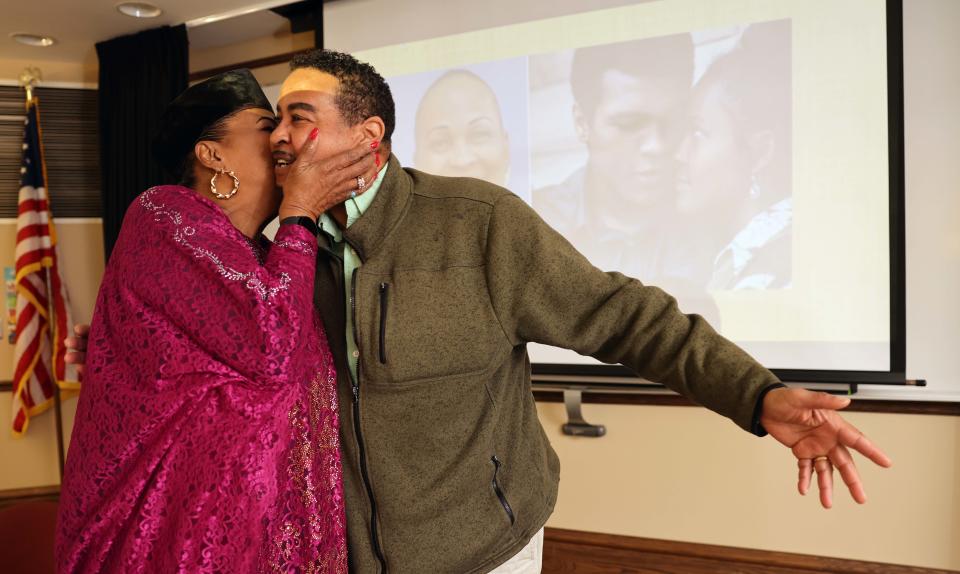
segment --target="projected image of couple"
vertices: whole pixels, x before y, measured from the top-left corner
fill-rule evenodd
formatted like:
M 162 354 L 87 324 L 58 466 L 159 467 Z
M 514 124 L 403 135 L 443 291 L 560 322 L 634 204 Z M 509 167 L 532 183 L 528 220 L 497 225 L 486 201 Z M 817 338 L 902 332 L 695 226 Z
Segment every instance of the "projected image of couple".
M 672 35 L 493 62 L 390 80 L 398 102 L 398 124 L 406 116 L 414 120 L 414 141 L 396 143 L 396 154 L 408 165 L 443 175 L 479 177 L 508 188 L 526 198 L 548 223 L 564 235 L 599 268 L 621 272 L 659 286 L 678 297 L 683 311 L 701 313 L 719 328 L 720 316 L 711 293 L 730 290 L 787 288 L 791 283 L 792 198 L 791 193 L 791 33 L 789 19 L 723 29 Z

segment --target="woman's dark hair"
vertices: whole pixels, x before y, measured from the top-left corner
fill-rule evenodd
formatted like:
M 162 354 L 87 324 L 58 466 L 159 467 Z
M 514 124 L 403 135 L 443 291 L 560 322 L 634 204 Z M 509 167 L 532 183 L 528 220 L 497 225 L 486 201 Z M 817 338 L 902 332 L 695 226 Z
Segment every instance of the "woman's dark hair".
M 716 60 L 708 69 L 698 83 L 698 89 L 720 88 L 720 101 L 733 118 L 738 131 L 743 136 L 762 131 L 769 131 L 773 136 L 775 144 L 774 153 L 764 171 L 765 186 L 784 195 L 790 190 L 792 144 L 791 24 L 789 19 L 753 24 L 743 33 L 738 47 Z
M 389 143 L 395 127 L 395 106 L 389 86 L 383 77 L 369 64 L 359 61 L 349 54 L 323 49 L 315 49 L 294 56 L 290 63 L 291 70 L 302 68 L 312 68 L 336 77 L 340 83 L 339 92 L 336 97 L 336 105 L 344 119 L 352 125 L 374 116 L 380 117 L 385 127 L 383 142 Z
M 789 19 L 751 25 L 744 33 L 737 47 L 714 62 L 699 81 L 700 85 L 719 84 L 723 89 L 721 98 L 725 106 L 736 118 L 738 127 L 746 132 L 768 129 L 774 130 L 781 136 L 789 132 L 791 121 L 791 66 L 790 53 L 791 31 Z

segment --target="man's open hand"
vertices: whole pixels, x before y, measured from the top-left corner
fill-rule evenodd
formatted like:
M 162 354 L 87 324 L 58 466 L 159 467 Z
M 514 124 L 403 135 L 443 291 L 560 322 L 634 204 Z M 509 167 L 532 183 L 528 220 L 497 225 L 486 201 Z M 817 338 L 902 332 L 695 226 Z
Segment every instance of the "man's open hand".
M 837 411 L 849 405 L 850 399 L 824 393 L 798 389 L 779 388 L 768 392 L 764 399 L 762 410 L 761 423 L 770 435 L 790 449 L 797 458 L 799 470 L 798 491 L 805 495 L 809 488 L 813 471 L 817 472 L 820 501 L 824 508 L 832 507 L 833 481 L 833 468 L 838 469 L 854 500 L 861 504 L 866 502 L 866 496 L 856 467 L 849 449 L 855 450 L 878 465 L 889 468 L 892 464 L 891 460 L 856 428 L 841 417 Z

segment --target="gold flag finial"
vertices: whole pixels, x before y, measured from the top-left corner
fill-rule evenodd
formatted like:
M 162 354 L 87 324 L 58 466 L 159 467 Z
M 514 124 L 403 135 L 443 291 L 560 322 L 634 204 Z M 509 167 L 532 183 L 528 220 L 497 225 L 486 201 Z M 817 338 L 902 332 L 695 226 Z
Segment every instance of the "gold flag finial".
M 42 75 L 40 70 L 35 67 L 27 67 L 19 74 L 19 83 L 26 91 L 26 99 L 28 106 L 33 98 L 33 88 L 37 86 L 42 80 Z

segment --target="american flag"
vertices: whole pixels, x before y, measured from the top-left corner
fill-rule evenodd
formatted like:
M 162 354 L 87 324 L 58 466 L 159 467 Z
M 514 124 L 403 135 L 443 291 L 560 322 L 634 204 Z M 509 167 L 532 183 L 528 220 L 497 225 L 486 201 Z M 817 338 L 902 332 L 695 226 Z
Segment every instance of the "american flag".
M 41 138 L 38 103 L 35 98 L 28 103 L 22 148 L 21 187 L 19 192 L 16 251 L 16 269 L 17 313 L 13 387 L 13 433 L 18 436 L 26 431 L 31 417 L 40 414 L 53 404 L 56 384 L 66 391 L 62 396 L 75 393 L 79 388 L 79 378 L 74 365 L 66 365 L 64 341 L 74 327 L 66 287 L 62 280 L 58 263 L 56 235 L 46 190 L 46 174 Z

